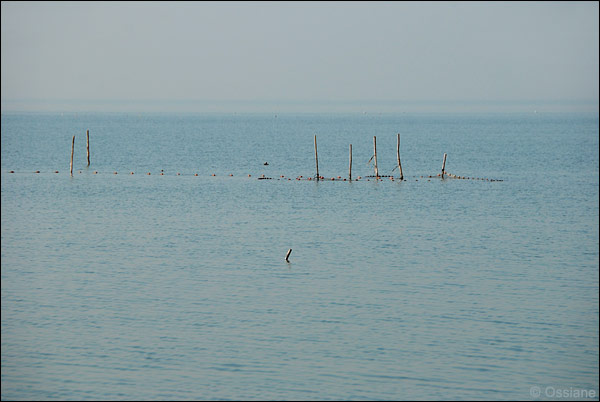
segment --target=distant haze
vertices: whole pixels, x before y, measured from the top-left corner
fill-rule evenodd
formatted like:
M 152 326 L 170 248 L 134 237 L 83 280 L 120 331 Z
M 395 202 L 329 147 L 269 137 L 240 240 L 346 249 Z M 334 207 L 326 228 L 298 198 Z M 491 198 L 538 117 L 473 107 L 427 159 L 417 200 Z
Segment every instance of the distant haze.
M 1 2 L 1 88 L 2 110 L 85 111 L 343 111 L 515 110 L 536 108 L 551 110 L 598 110 L 599 88 L 599 2 L 314 2 L 83 2 Z

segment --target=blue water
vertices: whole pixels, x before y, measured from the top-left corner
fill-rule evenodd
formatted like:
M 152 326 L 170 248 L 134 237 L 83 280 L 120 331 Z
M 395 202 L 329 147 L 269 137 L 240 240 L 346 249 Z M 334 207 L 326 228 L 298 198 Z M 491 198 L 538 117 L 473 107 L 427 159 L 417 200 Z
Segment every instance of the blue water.
M 598 399 L 599 353 L 599 127 L 597 114 L 30 114 L 6 113 L 1 120 L 1 373 L 2 400 L 252 400 L 317 400 L 538 399 L 554 399 L 557 390 Z M 377 136 L 379 174 L 396 176 L 396 134 L 401 133 L 401 157 L 405 181 L 372 179 L 373 136 Z M 321 182 L 294 179 L 315 176 L 313 135 L 317 134 Z M 348 173 L 349 144 L 353 144 L 353 176 L 361 181 L 328 180 Z M 447 172 L 472 179 L 438 178 L 445 152 Z M 76 136 L 73 178 L 69 173 L 72 135 Z M 90 129 L 91 166 L 87 168 L 85 132 Z M 284 256 L 291 247 L 290 263 Z M 263 174 L 273 180 L 256 180 Z

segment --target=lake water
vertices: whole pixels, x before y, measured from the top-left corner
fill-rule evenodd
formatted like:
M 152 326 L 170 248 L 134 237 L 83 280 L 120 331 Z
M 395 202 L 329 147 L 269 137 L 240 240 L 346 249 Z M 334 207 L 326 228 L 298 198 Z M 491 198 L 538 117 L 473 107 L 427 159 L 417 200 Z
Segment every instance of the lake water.
M 1 122 L 1 374 L 2 400 L 253 400 L 583 399 L 598 399 L 599 353 L 599 114 L 152 114 L 61 114 L 5 113 Z M 377 136 L 379 175 L 396 175 L 396 133 L 401 133 L 400 151 L 405 181 L 365 178 L 372 174 L 373 136 Z M 324 181 L 294 180 L 315 176 L 313 135 L 318 139 L 319 169 Z M 329 180 L 348 175 L 349 144 L 353 144 L 353 177 L 363 176 L 360 181 Z M 438 178 L 446 152 L 446 171 L 469 179 Z M 72 135 L 76 135 L 73 178 L 69 173 Z M 91 166 L 86 166 L 86 130 L 90 130 Z M 257 180 L 263 174 L 273 180 Z

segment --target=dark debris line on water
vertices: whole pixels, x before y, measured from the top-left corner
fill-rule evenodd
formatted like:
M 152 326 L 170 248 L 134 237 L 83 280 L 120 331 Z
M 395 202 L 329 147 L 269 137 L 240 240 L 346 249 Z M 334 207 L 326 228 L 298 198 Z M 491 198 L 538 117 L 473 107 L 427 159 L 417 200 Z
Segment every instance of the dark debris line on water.
M 446 172 L 444 174 L 444 178 L 441 177 L 441 174 L 433 175 L 429 175 L 411 176 L 418 182 L 418 178 L 425 179 L 440 178 L 443 179 L 448 178 L 451 179 L 472 180 L 476 180 L 494 182 L 499 181 L 497 182 L 505 181 L 502 179 L 495 179 L 471 177 L 457 175 Z M 407 181 L 406 177 L 402 180 L 390 175 L 380 175 L 378 178 L 372 174 L 364 177 L 360 176 L 352 180 L 344 178 L 340 176 L 328 178 L 322 176 L 318 177 L 320 181 L 365 181 L 363 180 L 370 181 L 370 179 L 383 180 L 383 178 L 388 178 L 392 181 Z M 299 180 L 317 181 L 316 175 L 313 177 L 305 177 L 301 175 L 294 178 L 285 177 L 284 175 L 280 175 L 276 180 Z M 18 173 L 23 174 L 30 173 L 39 174 L 43 172 L 38 170 L 31 172 L 18 172 L 11 170 L 7 172 L 13 174 Z M 92 174 L 110 174 L 117 175 L 118 171 L 108 172 L 103 172 L 93 171 Z M 183 174 L 177 171 L 176 176 L 201 176 L 197 173 L 191 174 Z M 267 177 L 263 174 L 257 180 L 273 180 L 273 177 Z M 162 176 L 166 175 L 162 169 L 158 175 Z M 127 175 L 134 175 L 134 171 L 129 171 Z M 58 174 L 59 170 L 55 170 L 50 173 Z M 147 175 L 151 175 L 151 171 L 144 174 Z M 77 173 L 81 174 L 83 173 L 80 169 Z M 252 177 L 252 175 L 248 173 L 247 177 Z M 233 177 L 233 174 L 229 174 L 228 177 Z M 217 177 L 214 173 L 210 176 Z

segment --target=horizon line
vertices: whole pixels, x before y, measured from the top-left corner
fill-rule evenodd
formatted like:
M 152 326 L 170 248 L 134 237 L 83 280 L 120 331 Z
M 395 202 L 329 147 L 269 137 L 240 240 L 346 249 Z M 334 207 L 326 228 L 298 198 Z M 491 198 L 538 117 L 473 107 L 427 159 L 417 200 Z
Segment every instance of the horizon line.
M 0 112 L 137 112 L 180 112 L 184 113 L 205 112 L 257 112 L 261 113 L 278 112 L 383 112 L 387 113 L 418 112 L 542 112 L 598 112 L 600 101 L 593 99 L 434 99 L 397 100 L 385 99 L 349 99 L 345 100 L 327 99 L 310 100 L 294 99 L 121 99 L 95 99 L 67 98 L 57 99 L 22 98 L 18 99 L 0 99 Z

